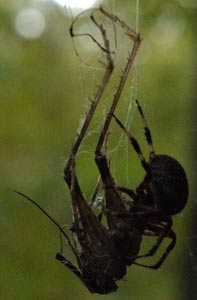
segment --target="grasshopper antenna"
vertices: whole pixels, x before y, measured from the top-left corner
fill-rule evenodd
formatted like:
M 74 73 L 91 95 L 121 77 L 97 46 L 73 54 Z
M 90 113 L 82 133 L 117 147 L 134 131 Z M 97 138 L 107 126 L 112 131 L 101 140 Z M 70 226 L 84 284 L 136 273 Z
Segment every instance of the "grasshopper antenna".
M 60 231 L 63 235 L 67 241 L 69 245 L 74 253 L 77 259 L 78 259 L 78 256 L 74 247 L 73 246 L 69 237 L 62 228 L 57 221 L 44 210 L 38 203 L 28 196 L 23 193 L 16 190 L 10 189 L 13 192 L 21 196 L 30 202 L 40 210 L 47 218 L 51 220 L 51 221 Z

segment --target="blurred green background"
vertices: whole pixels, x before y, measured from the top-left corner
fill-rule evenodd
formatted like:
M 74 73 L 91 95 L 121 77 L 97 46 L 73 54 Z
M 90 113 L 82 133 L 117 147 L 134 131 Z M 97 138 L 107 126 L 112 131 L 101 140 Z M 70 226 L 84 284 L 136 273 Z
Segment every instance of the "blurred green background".
M 63 180 L 63 167 L 75 138 L 79 124 L 88 108 L 88 96 L 93 98 L 105 68 L 98 62 L 106 60 L 103 54 L 88 38 L 75 38 L 75 46 L 80 57 L 76 55 L 69 33 L 72 15 L 77 12 L 76 8 L 67 10 L 54 1 L 39 0 L 35 1 L 0 1 L 0 6 L 0 175 L 0 298 L 4 300 L 43 299 L 76 299 L 91 300 L 100 299 L 139 300 L 144 299 L 177 300 L 196 299 L 196 289 L 195 285 L 197 264 L 196 238 L 193 219 L 196 207 L 194 198 L 195 138 L 195 107 L 194 103 L 195 47 L 196 4 L 194 0 L 148 1 L 139 1 L 139 10 L 137 14 L 136 1 L 124 0 L 102 1 L 103 5 L 110 11 L 116 14 L 134 29 L 138 25 L 143 41 L 137 56 L 133 74 L 128 81 L 117 110 L 117 114 L 130 128 L 141 144 L 145 155 L 149 155 L 143 134 L 142 125 L 134 104 L 135 96 L 139 99 L 152 131 L 155 147 L 158 152 L 171 155 L 179 160 L 187 172 L 190 185 L 190 196 L 188 205 L 180 215 L 174 217 L 174 228 L 177 234 L 177 246 L 159 271 L 153 271 L 135 266 L 129 268 L 126 279 L 119 282 L 119 288 L 116 293 L 106 296 L 91 295 L 74 275 L 54 259 L 55 254 L 59 249 L 59 237 L 57 229 L 37 210 L 23 199 L 11 192 L 8 188 L 16 189 L 31 196 L 61 224 L 71 224 L 71 205 L 69 195 Z M 77 171 L 85 194 L 89 197 L 94 187 L 98 173 L 94 163 L 94 150 L 104 119 L 105 114 L 110 104 L 119 78 L 127 58 L 130 47 L 128 39 L 117 29 L 117 49 L 114 45 L 113 24 L 100 18 L 108 29 L 112 48 L 116 53 L 115 63 L 116 69 L 114 76 L 97 111 L 87 137 L 79 153 L 77 161 Z M 111 127 L 109 151 L 113 173 L 118 183 L 135 188 L 143 176 L 143 172 L 135 154 L 116 125 Z M 97 35 L 87 15 L 79 21 L 76 28 L 78 32 L 90 32 Z

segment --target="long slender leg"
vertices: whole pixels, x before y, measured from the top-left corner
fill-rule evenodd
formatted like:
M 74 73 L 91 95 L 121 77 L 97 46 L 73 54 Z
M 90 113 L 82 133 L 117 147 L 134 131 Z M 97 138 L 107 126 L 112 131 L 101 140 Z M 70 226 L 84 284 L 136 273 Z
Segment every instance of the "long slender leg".
M 154 246 L 151 247 L 151 248 L 146 254 L 138 256 L 137 258 L 142 258 L 146 257 L 153 256 L 158 249 L 162 242 L 164 238 L 168 236 L 169 232 L 171 232 L 172 223 L 172 219 L 170 217 L 169 220 L 166 222 L 161 221 L 156 223 L 156 224 L 150 222 L 149 224 L 148 222 L 146 229 L 144 230 L 143 235 L 150 236 L 157 236 L 158 238 Z
M 133 136 L 126 128 L 117 117 L 113 114 L 112 115 L 117 123 L 122 129 L 128 137 L 134 149 L 138 155 L 139 158 L 143 167 L 147 172 L 148 170 L 148 166 L 147 162 L 146 162 L 139 145 L 138 142 Z M 155 152 L 153 146 L 151 133 L 146 120 L 143 113 L 141 106 L 140 106 L 138 101 L 136 100 L 137 107 L 140 114 L 141 115 L 144 126 L 145 135 L 147 142 L 149 146 L 150 152 L 150 156 L 152 159 L 155 155 Z
M 149 217 L 153 216 L 158 213 L 159 213 L 159 211 L 150 206 L 143 205 L 139 204 L 141 205 L 133 204 L 132 202 L 132 208 L 136 208 L 138 210 L 134 212 L 129 210 L 126 210 L 126 212 L 123 212 L 123 213 L 116 210 L 109 210 L 105 209 L 104 211 L 105 213 L 107 212 L 111 215 L 113 215 L 120 218 L 124 219 L 133 220 L 133 218 L 144 217 Z M 159 235 L 151 234 L 151 236 L 157 236 Z M 144 233 L 143 233 L 144 235 L 146 234 Z M 150 235 L 148 234 L 147 234 L 145 235 Z M 109 189 L 111 188 L 110 186 Z M 140 212 L 139 210 L 140 208 Z
M 173 249 L 176 243 L 176 234 L 172 230 L 168 233 L 169 234 L 163 237 L 167 237 L 171 239 L 171 241 L 163 254 L 160 258 L 156 263 L 152 265 L 148 265 L 134 262 L 135 265 L 138 265 L 144 267 L 153 269 L 157 269 L 161 266 L 168 256 Z M 159 249 L 158 248 L 157 245 L 155 248 Z M 153 253 L 154 251 L 153 255 L 156 251 L 154 250 Z M 159 244 L 160 246 L 160 243 Z
M 147 124 L 147 122 L 142 110 L 141 106 L 139 104 L 138 100 L 136 100 L 137 107 L 140 114 L 141 115 L 144 126 L 144 131 L 145 135 L 150 151 L 150 156 L 152 159 L 155 155 L 155 151 L 154 151 L 152 139 L 151 132 Z
M 117 117 L 114 114 L 112 115 L 117 123 L 125 133 L 128 137 L 132 145 L 140 160 L 143 167 L 147 172 L 148 170 L 148 164 L 145 159 L 143 155 L 137 140 L 134 137 L 126 128 Z
M 160 258 L 154 265 L 147 265 L 135 262 L 135 264 L 145 267 L 149 268 L 158 269 L 165 260 L 174 247 L 176 242 L 176 235 L 172 229 L 171 230 L 172 222 L 171 218 L 170 217 L 168 221 L 163 223 L 162 221 L 156 224 L 152 223 L 148 224 L 148 225 L 143 234 L 143 235 L 152 236 L 158 236 L 158 238 L 156 242 L 146 254 L 136 257 L 136 259 L 148 257 L 153 256 L 159 248 L 164 239 L 165 238 L 169 238 L 172 240 L 171 241 L 161 257 Z

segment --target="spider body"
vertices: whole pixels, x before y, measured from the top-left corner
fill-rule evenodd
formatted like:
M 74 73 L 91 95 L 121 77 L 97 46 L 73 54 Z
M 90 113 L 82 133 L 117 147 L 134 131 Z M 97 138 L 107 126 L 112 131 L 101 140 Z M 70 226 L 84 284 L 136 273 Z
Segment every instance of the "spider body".
M 148 173 L 142 182 L 136 190 L 138 199 L 144 199 L 145 204 L 149 205 L 160 210 L 166 214 L 173 215 L 179 213 L 185 206 L 187 202 L 188 194 L 188 184 L 186 174 L 183 168 L 177 160 L 167 155 L 154 155 L 150 160 L 148 164 Z

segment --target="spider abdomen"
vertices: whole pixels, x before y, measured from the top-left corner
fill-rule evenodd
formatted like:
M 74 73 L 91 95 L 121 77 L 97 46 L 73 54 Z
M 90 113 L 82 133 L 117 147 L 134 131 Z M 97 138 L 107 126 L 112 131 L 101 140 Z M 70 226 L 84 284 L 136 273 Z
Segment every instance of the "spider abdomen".
M 177 160 L 167 155 L 155 155 L 151 160 L 149 164 L 150 172 L 151 176 L 150 183 L 150 188 L 154 203 L 165 212 L 173 215 L 178 213 L 185 207 L 188 197 L 188 183 L 186 174 L 183 168 Z

